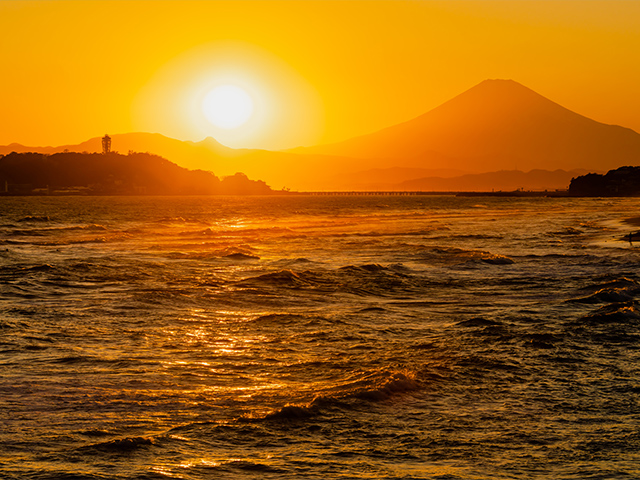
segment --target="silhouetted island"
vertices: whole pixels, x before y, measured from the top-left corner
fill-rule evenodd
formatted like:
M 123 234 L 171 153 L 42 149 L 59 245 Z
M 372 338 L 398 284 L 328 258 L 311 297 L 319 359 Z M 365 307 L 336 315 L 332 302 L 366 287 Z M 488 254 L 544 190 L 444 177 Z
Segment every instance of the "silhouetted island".
M 576 196 L 609 197 L 640 196 L 640 167 L 626 166 L 608 172 L 604 175 L 593 173 L 586 174 L 572 179 L 569 188 L 569 195 Z
M 160 156 L 148 153 L 129 152 L 126 156 L 116 152 L 102 153 L 90 153 L 66 152 L 50 154 L 28 152 L 23 154 L 14 152 L 0 157 L 0 195 L 45 195 L 49 194 L 68 195 L 254 195 L 276 194 L 264 181 L 250 180 L 245 174 L 240 173 L 220 179 L 211 172 L 200 170 L 190 170 L 181 167 Z

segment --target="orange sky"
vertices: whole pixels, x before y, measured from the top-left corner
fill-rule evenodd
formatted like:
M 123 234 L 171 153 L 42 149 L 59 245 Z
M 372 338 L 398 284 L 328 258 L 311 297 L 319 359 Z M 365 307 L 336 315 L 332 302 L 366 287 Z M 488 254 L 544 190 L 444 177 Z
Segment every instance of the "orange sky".
M 15 142 L 33 146 L 72 144 L 106 133 L 149 131 L 184 140 L 200 140 L 209 134 L 229 146 L 276 149 L 342 140 L 414 118 L 487 78 L 510 78 L 579 113 L 602 122 L 623 125 L 640 132 L 640 1 L 481 1 L 124 1 L 4 1 L 0 2 L 0 64 L 3 70 L 0 79 L 0 145 Z M 199 108 L 203 95 L 219 82 L 241 85 L 256 101 L 256 113 L 248 125 L 223 131 L 205 121 Z

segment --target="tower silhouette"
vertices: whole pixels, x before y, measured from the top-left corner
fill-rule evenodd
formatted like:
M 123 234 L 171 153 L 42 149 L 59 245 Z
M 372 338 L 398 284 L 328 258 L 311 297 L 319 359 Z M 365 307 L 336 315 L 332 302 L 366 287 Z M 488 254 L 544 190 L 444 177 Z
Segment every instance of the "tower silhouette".
M 111 145 L 111 136 L 110 138 L 108 134 L 102 138 L 102 154 L 106 154 L 110 153 Z

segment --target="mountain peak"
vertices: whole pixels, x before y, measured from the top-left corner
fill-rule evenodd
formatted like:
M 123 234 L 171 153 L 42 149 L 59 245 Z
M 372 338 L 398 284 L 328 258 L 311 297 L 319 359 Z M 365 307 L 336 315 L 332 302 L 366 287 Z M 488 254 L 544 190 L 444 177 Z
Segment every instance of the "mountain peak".
M 640 136 L 631 130 L 616 126 L 605 125 L 573 112 L 517 82 L 509 79 L 487 79 L 421 116 L 376 132 L 335 144 L 306 149 L 302 152 L 393 162 L 394 166 L 432 168 L 450 167 L 471 172 L 509 169 L 562 168 L 568 170 L 576 168 L 601 169 L 607 164 L 636 164 L 640 155 Z M 442 158 L 449 158 L 444 165 Z
M 516 87 L 528 88 L 523 85 L 511 79 L 486 79 L 476 85 L 476 87 L 483 86 L 491 85 L 495 85 L 511 87 Z
M 477 85 L 488 84 L 499 84 L 506 85 L 519 86 L 524 88 L 528 88 L 513 79 L 486 79 L 481 82 Z
M 196 145 L 198 145 L 210 147 L 218 147 L 223 145 L 215 139 L 215 138 L 211 136 L 207 136 L 202 140 L 198 142 L 192 142 Z
M 469 110 L 480 109 L 488 113 L 502 105 L 510 105 L 515 114 L 526 114 L 528 110 L 533 107 L 539 110 L 543 105 L 548 107 L 552 105 L 562 108 L 557 104 L 527 87 L 513 80 L 507 79 L 489 79 L 483 81 L 433 110 L 456 107 L 459 102 L 461 109 Z
M 479 93 L 481 92 L 487 95 L 496 95 L 500 96 L 515 95 L 534 95 L 539 98 L 545 98 L 545 100 L 550 101 L 533 90 L 518 82 L 510 79 L 488 79 L 481 82 L 463 93 L 470 93 L 474 92 Z

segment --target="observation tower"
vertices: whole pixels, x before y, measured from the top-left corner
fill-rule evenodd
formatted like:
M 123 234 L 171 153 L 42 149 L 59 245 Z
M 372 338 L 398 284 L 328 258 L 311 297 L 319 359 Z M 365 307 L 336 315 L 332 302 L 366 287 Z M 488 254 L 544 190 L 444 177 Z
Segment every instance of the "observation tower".
M 102 138 L 102 155 L 110 153 L 111 149 L 111 136 L 110 138 L 108 134 Z

